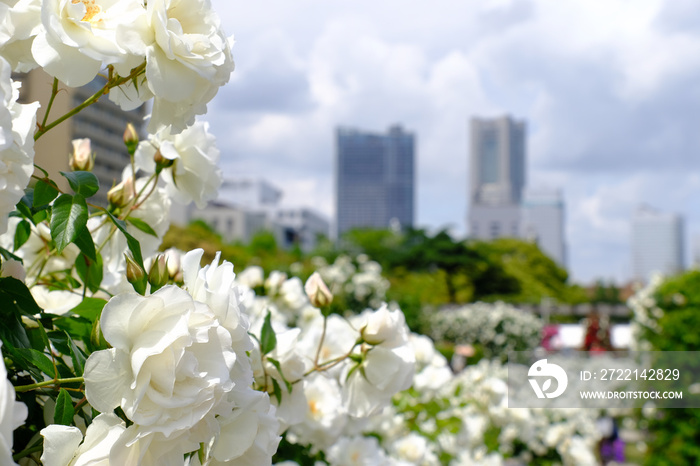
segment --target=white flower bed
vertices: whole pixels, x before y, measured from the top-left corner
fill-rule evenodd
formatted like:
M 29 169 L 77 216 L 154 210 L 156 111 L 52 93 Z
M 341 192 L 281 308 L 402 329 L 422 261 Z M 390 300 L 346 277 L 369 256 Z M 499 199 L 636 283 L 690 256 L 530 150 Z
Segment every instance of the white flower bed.
M 494 304 L 481 302 L 463 306 L 455 309 L 445 309 L 436 311 L 430 319 L 431 336 L 437 341 L 447 341 L 457 344 L 477 344 L 481 346 L 486 357 L 503 357 L 510 351 L 524 351 L 531 350 L 538 346 L 541 340 L 541 333 L 543 325 L 541 319 L 507 304 L 499 302 Z

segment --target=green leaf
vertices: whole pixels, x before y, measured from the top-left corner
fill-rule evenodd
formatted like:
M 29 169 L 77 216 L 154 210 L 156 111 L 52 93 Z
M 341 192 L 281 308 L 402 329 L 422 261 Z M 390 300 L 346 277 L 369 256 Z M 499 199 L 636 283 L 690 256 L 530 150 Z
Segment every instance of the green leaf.
M 17 210 L 25 217 L 31 220 L 33 215 L 31 208 L 33 204 L 33 200 L 34 190 L 31 188 L 26 188 L 24 196 L 20 200 L 16 205 Z
M 25 220 L 23 220 L 17 224 L 17 225 L 14 237 L 14 242 L 13 247 L 16 252 L 21 246 L 25 244 L 29 237 L 31 233 L 31 226 L 29 222 Z
M 54 201 L 51 219 L 51 235 L 55 242 L 59 255 L 67 245 L 74 241 L 80 232 L 86 227 L 88 218 L 88 212 L 87 205 L 84 198 L 79 193 L 74 196 L 63 194 Z
M 268 311 L 263 324 L 261 332 L 260 345 L 261 343 L 261 354 L 265 355 L 269 353 L 275 349 L 277 341 L 276 340 L 276 336 L 271 324 L 271 313 Z
M 42 312 L 42 310 L 37 304 L 26 285 L 22 282 L 12 277 L 2 277 L 0 280 L 0 294 L 8 297 L 17 307 L 20 312 L 28 316 L 33 316 Z
M 35 225 L 37 225 L 45 220 L 47 220 L 49 217 L 50 208 L 46 208 L 48 209 L 44 209 L 40 210 L 33 215 L 32 220 Z
M 61 388 L 56 400 L 56 404 L 54 416 L 54 424 L 71 426 L 75 412 L 71 398 L 67 390 Z
M 115 217 L 112 213 L 105 209 L 104 211 L 111 220 L 115 225 L 125 236 L 127 240 L 127 244 L 130 250 L 135 261 L 143 268 L 143 260 L 140 245 L 138 241 L 132 235 L 127 232 L 126 227 L 126 223 L 122 220 Z
M 70 347 L 70 352 L 74 370 L 77 376 L 82 376 L 83 374 L 86 358 L 84 354 L 76 345 L 72 339 L 69 334 L 66 333 Z
M 291 383 L 286 379 L 282 371 L 280 362 L 277 360 L 273 358 L 268 357 L 267 360 L 277 369 L 280 376 L 285 384 L 287 391 L 291 394 L 293 387 Z
M 93 239 L 87 226 L 80 231 L 75 239 L 74 243 L 78 246 L 82 253 L 88 258 L 93 261 L 98 261 L 96 251 Z
M 128 217 L 127 222 L 131 224 L 140 230 L 154 237 L 158 238 L 157 234 L 152 228 L 152 227 L 142 220 L 137 218 Z
M 14 347 L 21 348 L 29 348 L 31 345 L 20 317 L 18 311 L 7 309 L 14 307 L 12 303 L 7 304 L 5 295 L 4 297 L 0 297 L 0 308 L 3 308 L 2 313 L 2 318 L 0 318 L 0 338 L 4 342 Z
M 17 351 L 25 360 L 52 378 L 56 376 L 55 368 L 51 360 L 43 353 L 32 348 L 18 348 Z
M 8 259 L 12 259 L 17 261 L 21 263 L 23 263 L 23 262 L 22 258 L 5 249 L 1 247 L 0 248 L 0 255 L 1 255 L 3 259 L 7 260 Z
M 59 173 L 67 179 L 71 188 L 75 193 L 87 198 L 95 194 L 99 189 L 99 182 L 97 178 L 93 173 L 85 171 L 75 171 L 73 172 L 61 172 Z
M 93 293 L 98 291 L 103 278 L 103 264 L 101 255 L 97 255 L 97 260 L 95 261 L 90 259 L 85 254 L 81 254 L 76 258 L 75 265 L 76 271 L 84 286 L 85 286 Z
M 54 182 L 50 180 L 39 180 L 36 184 L 34 188 L 33 207 L 39 207 L 47 205 L 57 197 L 59 192 Z
M 100 317 L 102 311 L 107 302 L 106 300 L 97 298 L 85 297 L 81 303 L 69 311 L 67 314 L 75 314 L 85 318 L 93 322 Z
M 282 394 L 281 389 L 278 382 L 273 378 L 272 377 L 273 391 L 274 395 L 278 402 L 278 405 L 281 404 L 282 398 Z

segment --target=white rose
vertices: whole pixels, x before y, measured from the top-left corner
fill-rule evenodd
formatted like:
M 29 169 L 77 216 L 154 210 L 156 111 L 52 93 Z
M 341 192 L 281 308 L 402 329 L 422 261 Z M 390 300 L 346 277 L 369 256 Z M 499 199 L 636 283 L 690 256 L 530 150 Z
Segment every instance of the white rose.
M 206 113 L 206 104 L 216 95 L 219 87 L 227 82 L 234 67 L 230 49 L 233 40 L 226 38 L 220 27 L 220 20 L 212 8 L 209 0 L 148 0 L 144 28 L 139 33 L 120 38 L 122 45 L 136 55 L 146 56 L 146 79 L 140 83 L 139 92 L 130 84 L 125 91 L 115 89 L 110 97 L 124 107 L 130 107 L 128 100 L 142 102 L 154 96 L 152 114 L 148 129 L 152 133 L 172 124 L 172 132 L 178 133 L 194 122 L 194 116 Z
M 0 267 L 0 277 L 12 277 L 23 282 L 25 281 L 26 277 L 26 272 L 21 262 L 13 259 L 5 259 Z
M 331 466 L 363 466 L 367 465 L 382 466 L 390 464 L 384 452 L 379 446 L 377 439 L 374 437 L 358 437 L 348 438 L 343 438 L 329 449 L 326 456 Z
M 52 290 L 46 286 L 35 285 L 30 288 L 30 292 L 37 303 L 47 314 L 63 315 L 78 305 L 82 302 L 82 293 L 65 290 Z
M 38 66 L 31 54 L 31 45 L 35 35 L 42 29 L 41 22 L 41 0 L 1 0 L 0 5 L 0 54 L 11 64 L 14 71 L 27 72 Z
M 406 345 L 395 348 L 386 348 L 382 346 L 376 346 L 369 349 L 359 367 L 355 365 L 345 367 L 340 381 L 344 381 L 342 389 L 343 403 L 350 415 L 357 417 L 366 417 L 372 415 L 388 404 L 395 393 L 409 388 L 412 384 L 415 368 L 415 357 L 411 348 Z
M 264 370 L 261 360 L 260 348 L 256 344 L 251 356 L 256 384 L 267 389 L 268 393 L 273 394 L 274 388 L 273 379 L 281 389 L 281 399 L 272 398 L 272 402 L 277 408 L 277 417 L 285 427 L 301 422 L 306 414 L 307 406 L 302 385 L 298 381 L 302 379 L 307 369 L 304 359 L 298 352 L 298 337 L 300 332 L 299 328 L 287 329 L 275 327 L 276 346 L 267 356 L 278 361 L 281 371 L 266 359 Z M 260 326 L 251 330 L 260 340 L 262 322 L 259 322 Z M 285 380 L 292 384 L 291 394 L 286 385 Z
M 52 424 L 41 430 L 41 434 L 44 438 L 44 446 L 41 459 L 44 466 L 110 466 L 109 458 L 112 447 L 126 429 L 125 423 L 115 414 L 99 414 L 88 427 L 83 442 L 83 435 L 77 427 Z
M 238 274 L 238 282 L 250 288 L 255 288 L 255 287 L 263 285 L 264 281 L 264 272 L 261 266 L 249 266 Z
M 114 65 L 120 75 L 127 76 L 133 68 L 143 62 L 144 55 L 136 55 L 128 53 L 117 44 L 117 29 L 120 29 L 120 35 L 130 35 L 127 30 L 140 22 L 138 18 L 146 13 L 141 0 L 44 0 L 41 6 L 41 18 L 43 27 L 36 36 L 32 45 L 32 53 L 35 60 L 47 73 L 72 87 L 82 86 L 90 82 L 105 65 Z
M 303 444 L 311 444 L 316 449 L 326 449 L 335 443 L 340 435 L 347 421 L 347 414 L 341 403 L 341 395 L 340 388 L 336 380 L 315 372 L 304 380 L 304 391 L 308 407 L 305 419 L 300 423 L 290 427 L 290 431 L 297 437 L 299 442 Z
M 207 123 L 198 122 L 179 134 L 173 135 L 170 129 L 165 129 L 154 135 L 150 135 L 148 140 L 140 142 L 135 155 L 136 168 L 143 170 L 148 173 L 153 173 L 157 170 L 154 158 L 158 152 L 164 159 L 172 161 L 172 165 L 161 172 L 166 184 L 166 191 L 179 203 L 186 204 L 194 201 L 198 208 L 204 208 L 209 200 L 215 199 L 223 179 L 221 170 L 217 165 L 221 154 L 215 144 L 215 137 L 209 132 Z
M 425 457 L 428 456 L 428 444 L 426 438 L 413 432 L 393 442 L 391 446 L 391 450 L 398 458 L 407 462 L 410 464 L 418 465 L 422 463 Z
M 385 303 L 378 311 L 367 311 L 360 316 L 365 319 L 361 329 L 362 336 L 367 343 L 374 345 L 381 345 L 387 348 L 393 348 L 398 346 L 405 345 L 408 341 L 408 329 L 405 322 L 405 318 L 402 311 L 397 309 L 393 311 L 389 311 Z
M 241 292 L 235 282 L 235 275 L 233 271 L 233 266 L 230 262 L 224 261 L 219 265 L 220 253 L 217 253 L 211 264 L 199 267 L 204 250 L 196 249 L 185 254 L 181 260 L 184 285 L 194 300 L 206 304 L 223 328 L 229 332 L 232 348 L 236 352 L 237 356 L 232 376 L 238 385 L 245 386 L 251 385 L 253 381 L 252 367 L 246 353 L 253 349 L 253 342 L 248 332 L 249 324 L 245 316 L 242 312 L 243 306 Z
M 139 426 L 144 434 L 156 432 L 168 437 L 187 431 L 205 417 L 235 385 L 229 374 L 236 360 L 236 355 L 231 346 L 230 334 L 219 323 L 207 305 L 193 300 L 186 291 L 174 286 L 165 286 L 152 295 L 146 297 L 133 293 L 126 293 L 115 296 L 107 304 L 102 312 L 101 327 L 105 338 L 113 348 L 92 353 L 86 362 L 84 378 L 87 399 L 94 408 L 102 412 L 108 412 L 120 406 L 130 420 Z
M 37 102 L 24 105 L 17 103 L 19 85 L 14 85 L 11 79 L 11 70 L 10 65 L 4 58 L 0 57 L 0 99 L 2 103 L 0 110 L 0 233 L 4 233 L 7 229 L 8 214 L 14 210 L 17 203 L 24 195 L 24 191 L 34 170 L 33 162 L 34 158 L 34 144 L 33 133 L 36 121 L 36 112 L 39 106 Z
M 0 464 L 14 465 L 15 464 L 12 458 L 13 430 L 21 426 L 26 418 L 28 413 L 27 408 L 23 403 L 15 401 L 15 389 L 7 378 L 7 372 L 3 361 L 0 361 Z
M 208 464 L 212 466 L 245 466 L 250 465 L 263 466 L 270 465 L 272 456 L 276 451 L 281 438 L 278 434 L 279 422 L 275 416 L 275 407 L 270 404 L 270 400 L 267 394 L 251 389 L 241 391 L 235 390 L 229 394 L 238 407 L 230 414 L 217 417 L 217 421 L 220 427 L 220 432 L 212 447 L 211 454 L 212 459 Z

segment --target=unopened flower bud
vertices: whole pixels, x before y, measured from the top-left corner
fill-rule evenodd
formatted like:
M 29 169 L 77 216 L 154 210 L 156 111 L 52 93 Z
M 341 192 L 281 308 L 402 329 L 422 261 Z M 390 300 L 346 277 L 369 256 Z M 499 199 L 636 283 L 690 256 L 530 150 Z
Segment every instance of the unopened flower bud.
M 143 295 L 146 290 L 146 283 L 147 283 L 145 270 L 135 261 L 131 255 L 125 253 L 126 265 L 126 275 L 127 279 L 138 293 Z
M 321 308 L 327 306 L 332 302 L 333 296 L 318 272 L 314 272 L 306 282 L 305 287 L 306 294 L 307 294 L 312 305 L 318 308 Z
M 0 267 L 0 277 L 11 277 L 24 282 L 26 278 L 26 272 L 21 262 L 13 259 L 6 259 Z
M 133 178 L 129 177 L 110 189 L 106 195 L 111 206 L 116 207 L 125 207 L 134 196 L 134 189 Z
M 123 140 L 125 144 L 130 155 L 133 155 L 135 152 L 139 142 L 139 137 L 137 132 L 135 128 L 132 123 L 128 123 L 123 135 Z
M 85 138 L 81 139 L 76 139 L 72 140 L 73 152 L 70 157 L 69 164 L 72 170 L 77 171 L 91 171 L 94 166 L 94 158 L 91 149 L 91 142 L 89 138 Z
M 148 276 L 148 282 L 151 286 L 151 293 L 161 288 L 168 282 L 169 276 L 167 264 L 167 259 L 165 254 L 160 254 L 154 261 L 150 269 Z
M 176 280 L 177 277 L 182 275 L 181 266 L 181 256 L 183 255 L 182 251 L 175 248 L 169 248 L 164 252 L 166 259 L 167 270 L 170 278 Z
M 163 154 L 159 148 L 154 155 L 154 161 L 156 165 L 156 172 L 160 173 L 159 172 L 166 168 L 170 167 L 174 164 L 174 160 L 166 158 Z

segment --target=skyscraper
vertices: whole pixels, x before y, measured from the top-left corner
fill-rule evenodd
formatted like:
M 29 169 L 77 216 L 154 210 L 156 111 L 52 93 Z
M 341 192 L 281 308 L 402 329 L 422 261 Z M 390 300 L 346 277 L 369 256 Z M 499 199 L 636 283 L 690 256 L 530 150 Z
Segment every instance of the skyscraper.
M 525 122 L 512 119 L 507 115 L 496 119 L 472 118 L 470 124 L 470 155 L 469 230 L 472 237 L 482 239 L 493 239 L 501 237 L 518 237 L 520 226 L 520 205 L 525 184 Z
M 683 258 L 684 244 L 683 221 L 682 217 L 676 214 L 659 212 L 648 206 L 640 206 L 633 216 L 632 221 L 632 259 L 633 279 L 647 281 L 655 271 L 667 275 L 681 272 L 684 268 L 684 262 Z
M 564 222 L 564 203 L 561 192 L 557 190 L 553 191 L 541 190 L 536 191 L 528 189 L 524 192 L 522 204 L 521 233 L 522 238 L 533 241 L 539 246 L 540 250 L 546 254 L 561 266 L 566 267 L 566 252 Z
M 402 227 L 409 227 L 413 225 L 414 215 L 414 135 L 403 130 L 400 125 L 390 127 L 387 134 L 375 134 L 349 128 L 338 128 L 336 132 L 336 203 L 337 233 L 339 238 L 344 232 L 357 227 L 386 228 L 398 223 Z

